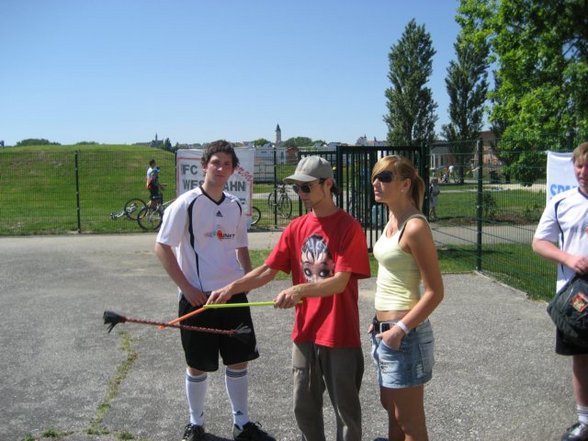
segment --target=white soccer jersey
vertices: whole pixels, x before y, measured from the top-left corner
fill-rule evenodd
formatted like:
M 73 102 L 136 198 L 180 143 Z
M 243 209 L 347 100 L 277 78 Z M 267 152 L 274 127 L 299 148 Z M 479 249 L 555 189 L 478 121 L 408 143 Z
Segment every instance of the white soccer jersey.
M 244 273 L 237 259 L 236 248 L 248 247 L 246 218 L 237 197 L 225 192 L 219 204 L 212 199 L 199 187 L 181 195 L 165 210 L 162 224 L 156 241 L 173 247 L 180 267 L 190 283 L 203 291 L 218 289 L 241 277 Z
M 558 244 L 561 249 L 573 255 L 588 256 L 588 197 L 580 192 L 578 187 L 558 194 L 551 199 L 541 217 L 534 236 L 537 239 L 546 240 Z M 558 292 L 573 276 L 575 271 L 560 264 L 557 271 L 557 288 Z

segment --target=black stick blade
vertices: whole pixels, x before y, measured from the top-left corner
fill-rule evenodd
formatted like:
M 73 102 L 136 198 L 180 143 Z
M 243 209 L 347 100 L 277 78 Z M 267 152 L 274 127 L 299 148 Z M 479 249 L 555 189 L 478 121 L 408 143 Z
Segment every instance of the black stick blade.
M 104 323 L 104 324 L 109 325 L 108 329 L 108 333 L 110 333 L 113 328 L 119 323 L 123 323 L 126 322 L 126 318 L 123 316 L 112 311 L 105 311 L 103 315 Z

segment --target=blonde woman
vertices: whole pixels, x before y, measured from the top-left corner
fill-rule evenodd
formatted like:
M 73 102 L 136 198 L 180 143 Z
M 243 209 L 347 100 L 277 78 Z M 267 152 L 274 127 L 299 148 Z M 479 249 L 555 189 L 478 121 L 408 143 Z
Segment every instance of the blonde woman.
M 378 262 L 377 286 L 375 296 L 376 313 L 370 329 L 372 340 L 372 352 L 380 388 L 380 400 L 388 415 L 388 441 L 428 441 L 424 407 L 424 385 L 431 379 L 434 360 L 434 340 L 432 328 L 428 318 L 443 299 L 444 289 L 432 233 L 426 219 L 422 213 L 425 185 L 411 161 L 401 156 L 386 156 L 375 164 L 372 174 L 372 184 L 376 202 L 385 204 L 389 211 L 389 219 L 383 233 L 374 246 L 373 253 Z

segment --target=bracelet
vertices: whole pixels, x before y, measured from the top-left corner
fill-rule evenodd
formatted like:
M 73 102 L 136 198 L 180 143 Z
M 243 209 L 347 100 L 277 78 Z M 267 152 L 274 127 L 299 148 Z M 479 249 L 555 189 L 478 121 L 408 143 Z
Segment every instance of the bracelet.
M 401 320 L 395 323 L 395 325 L 399 327 L 405 334 L 406 335 L 408 335 L 410 331 L 410 330 Z

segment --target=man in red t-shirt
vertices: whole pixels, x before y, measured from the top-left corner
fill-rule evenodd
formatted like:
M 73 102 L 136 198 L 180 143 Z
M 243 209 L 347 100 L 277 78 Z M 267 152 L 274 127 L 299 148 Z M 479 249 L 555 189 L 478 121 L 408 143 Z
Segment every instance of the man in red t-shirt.
M 361 441 L 361 414 L 359 391 L 364 369 L 364 362 L 360 339 L 358 301 L 358 279 L 371 277 L 365 235 L 359 223 L 347 213 L 335 205 L 333 195 L 338 192 L 330 163 L 321 157 L 311 156 L 300 161 L 294 174 L 283 180 L 294 188 L 309 213 L 293 220 L 286 228 L 264 264 L 221 289 L 213 291 L 207 303 L 225 303 L 233 294 L 258 288 L 273 280 L 278 271 L 291 272 L 293 285 L 279 293 L 274 301 L 276 308 L 297 308 L 292 334 L 293 346 L 292 358 L 294 381 L 294 412 L 304 440 L 325 440 L 323 414 L 323 389 L 327 389 L 337 417 L 337 441 Z

